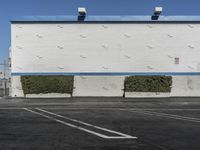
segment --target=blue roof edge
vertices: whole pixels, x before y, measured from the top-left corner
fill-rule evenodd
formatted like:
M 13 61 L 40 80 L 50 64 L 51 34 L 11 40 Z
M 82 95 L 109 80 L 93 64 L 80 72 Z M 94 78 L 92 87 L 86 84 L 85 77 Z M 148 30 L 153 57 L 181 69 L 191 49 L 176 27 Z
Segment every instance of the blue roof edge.
M 81 21 L 86 22 L 200 22 L 200 16 L 160 16 L 156 19 L 151 17 L 153 17 L 153 16 L 87 16 L 83 17 L 77 16 L 14 16 L 10 18 L 10 22 L 77 22 Z
M 131 76 L 146 75 L 144 76 L 151 75 L 159 75 L 176 76 L 189 76 L 187 75 L 195 76 L 199 76 L 200 74 L 200 72 L 12 72 L 11 75 L 14 76 L 24 76 L 28 75 L 29 76 L 46 75 L 61 75 L 72 76 L 70 75 L 79 76 Z

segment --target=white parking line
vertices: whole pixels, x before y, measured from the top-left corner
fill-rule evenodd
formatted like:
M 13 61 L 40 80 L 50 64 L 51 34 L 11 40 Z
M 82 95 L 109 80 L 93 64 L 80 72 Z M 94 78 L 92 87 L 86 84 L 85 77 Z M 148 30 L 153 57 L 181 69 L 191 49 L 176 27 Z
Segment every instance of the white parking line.
M 46 111 L 42 109 L 37 108 L 37 110 L 42 112 L 45 113 L 56 116 L 62 118 L 67 119 L 74 122 L 79 122 L 77 123 L 81 124 L 98 129 L 100 130 L 119 135 L 120 136 L 109 136 L 90 130 L 89 130 L 85 128 L 69 123 L 65 121 L 60 120 L 50 116 L 43 114 L 27 108 L 25 108 L 23 109 L 30 112 L 44 117 L 55 121 L 60 123 L 77 129 L 83 131 L 97 136 L 105 139 L 137 139 L 137 137 L 132 136 L 118 132 L 104 128 L 92 125 L 93 124 L 90 124 L 80 121 L 66 117 L 60 115 L 47 111 Z
M 93 109 L 98 110 L 108 110 L 117 111 L 121 109 L 134 110 L 145 110 L 149 111 L 148 110 L 152 111 L 153 109 L 153 111 L 156 110 L 173 111 L 200 111 L 200 109 L 186 109 L 188 108 L 184 109 L 180 109 L 172 108 L 174 109 L 164 108 L 132 108 L 116 107 L 117 108 L 113 107 L 115 108 L 103 107 L 78 107 L 80 108 L 74 107 L 68 107 L 70 108 L 62 107 L 48 107 L 48 110 L 95 110 Z M 43 108 L 45 108 L 44 106 Z
M 189 109 L 191 108 L 182 109 L 184 108 L 170 108 L 172 109 L 168 108 L 132 108 L 128 107 L 130 108 L 120 107 L 111 107 L 113 108 L 107 107 L 78 107 L 80 108 L 74 107 L 68 107 L 70 108 L 62 107 L 57 107 L 53 106 L 55 107 L 42 107 L 44 108 L 48 108 L 48 110 L 95 110 L 93 109 L 98 110 L 119 111 L 120 109 L 135 110 L 151 111 L 158 111 L 156 110 L 165 111 L 200 111 L 200 109 L 194 108 Z M 2 106 L 1 108 L 0 106 L 0 110 L 2 109 L 6 109 L 10 110 L 15 109 L 23 109 L 23 107 L 14 107 Z
M 10 107 L 12 108 L 7 107 L 4 107 L 0 108 L 0 110 L 21 110 L 23 108 L 13 107 L 14 108 Z
M 200 119 L 198 118 L 188 117 L 177 115 L 170 114 L 157 112 L 149 111 L 142 110 L 138 109 L 121 109 L 119 110 L 133 112 L 142 113 L 147 115 L 151 115 L 156 116 L 170 118 L 180 120 L 188 121 L 198 123 L 200 122 Z
M 127 109 L 140 110 L 162 110 L 166 111 L 164 110 L 169 111 L 167 110 L 172 111 L 183 111 L 188 110 L 188 111 L 192 110 L 196 111 L 200 111 L 200 109 L 198 109 L 192 108 L 194 109 L 188 108 L 183 109 L 185 108 L 129 108 Z M 124 109 L 123 107 L 122 109 Z

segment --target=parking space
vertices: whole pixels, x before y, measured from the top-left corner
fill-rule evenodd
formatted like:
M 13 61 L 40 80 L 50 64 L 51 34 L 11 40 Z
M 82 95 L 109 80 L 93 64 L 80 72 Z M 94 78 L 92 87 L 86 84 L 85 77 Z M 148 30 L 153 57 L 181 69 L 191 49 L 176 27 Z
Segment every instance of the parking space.
M 47 100 L 46 102 L 43 100 L 22 100 L 15 103 L 5 103 L 0 105 L 0 118 L 1 122 L 0 127 L 0 149 L 6 150 L 13 149 L 27 150 L 28 149 L 61 149 L 80 150 L 85 149 L 106 150 L 114 149 L 117 150 L 127 150 L 131 149 L 138 150 L 194 150 L 200 149 L 200 145 L 198 141 L 200 140 L 200 102 L 192 99 L 190 104 L 187 99 L 183 99 L 183 101 L 173 101 L 169 100 L 164 102 L 156 100 L 154 101 L 139 100 L 124 101 L 123 99 L 115 102 L 113 101 L 85 101 L 85 104 L 80 97 L 80 100 L 76 99 L 75 101 L 61 101 Z

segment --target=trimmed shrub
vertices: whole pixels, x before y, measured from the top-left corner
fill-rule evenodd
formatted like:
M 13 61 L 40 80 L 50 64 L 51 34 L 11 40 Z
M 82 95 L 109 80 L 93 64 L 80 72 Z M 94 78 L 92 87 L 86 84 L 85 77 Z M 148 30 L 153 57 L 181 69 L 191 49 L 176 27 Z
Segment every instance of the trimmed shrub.
M 170 92 L 171 90 L 172 81 L 172 77 L 170 76 L 129 76 L 131 77 L 126 77 L 125 82 L 125 92 Z
M 24 94 L 37 94 L 44 93 L 42 94 L 51 93 L 67 93 L 71 94 L 73 90 L 73 83 L 74 77 L 72 76 L 22 76 L 21 79 L 22 86 Z

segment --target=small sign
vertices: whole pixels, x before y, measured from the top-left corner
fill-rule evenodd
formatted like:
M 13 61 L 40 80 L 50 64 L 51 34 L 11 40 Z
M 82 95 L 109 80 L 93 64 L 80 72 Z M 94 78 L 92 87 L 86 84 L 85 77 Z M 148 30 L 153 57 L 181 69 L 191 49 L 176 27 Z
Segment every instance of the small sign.
M 177 64 L 179 64 L 180 60 L 179 61 L 179 57 L 175 57 L 174 59 L 174 63 Z
M 3 72 L 0 72 L 0 79 L 4 78 L 3 77 Z

